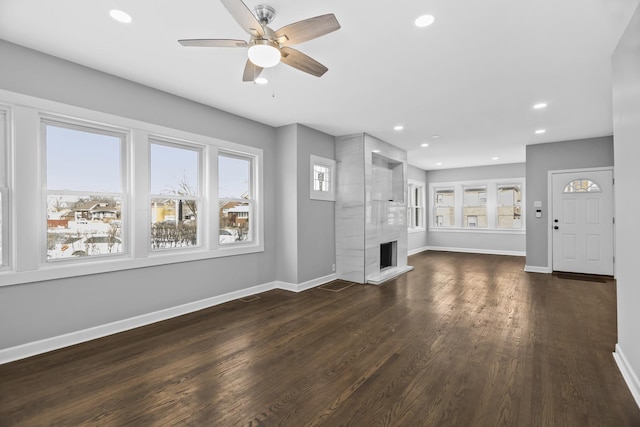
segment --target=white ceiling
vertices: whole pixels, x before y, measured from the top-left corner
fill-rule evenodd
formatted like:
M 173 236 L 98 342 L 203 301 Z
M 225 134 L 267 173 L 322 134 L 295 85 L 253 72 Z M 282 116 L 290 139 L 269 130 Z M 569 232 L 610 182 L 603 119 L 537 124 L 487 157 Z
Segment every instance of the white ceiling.
M 366 132 L 408 151 L 409 163 L 427 170 L 525 161 L 525 145 L 612 134 L 611 83 L 610 57 L 639 0 L 396 0 L 392 2 L 357 0 L 245 0 L 249 8 L 264 2 L 277 9 L 273 29 L 317 15 L 334 12 L 342 29 L 295 47 L 330 68 L 321 79 L 281 64 L 265 72 L 271 83 L 265 86 L 240 81 L 247 55 L 244 49 L 184 48 L 176 40 L 187 38 L 249 38 L 218 0 L 0 0 L 0 38 L 274 126 L 300 123 L 335 136 Z M 133 16 L 133 23 L 123 25 L 110 18 L 108 11 L 117 7 Z M 435 15 L 434 25 L 418 29 L 412 22 L 421 14 Z M 533 110 L 532 105 L 541 101 L 549 104 L 545 110 Z M 397 123 L 405 126 L 402 132 L 392 130 Z M 544 135 L 534 135 L 535 129 L 547 129 Z

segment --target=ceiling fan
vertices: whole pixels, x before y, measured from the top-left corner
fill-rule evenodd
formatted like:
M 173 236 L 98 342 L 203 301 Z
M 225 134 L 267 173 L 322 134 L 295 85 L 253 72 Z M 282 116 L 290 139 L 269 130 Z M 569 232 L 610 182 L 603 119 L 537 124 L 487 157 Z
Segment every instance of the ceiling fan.
M 334 14 L 325 14 L 293 23 L 274 31 L 267 26 L 275 18 L 275 10 L 267 5 L 259 5 L 254 8 L 254 13 L 240 0 L 220 0 L 232 16 L 250 36 L 250 41 L 226 39 L 185 39 L 177 41 L 183 46 L 248 48 L 248 56 L 243 75 L 243 81 L 254 81 L 259 76 L 263 69 L 277 65 L 280 61 L 294 68 L 318 77 L 322 76 L 329 69 L 312 58 L 290 46 L 314 39 L 339 29 L 340 25 Z

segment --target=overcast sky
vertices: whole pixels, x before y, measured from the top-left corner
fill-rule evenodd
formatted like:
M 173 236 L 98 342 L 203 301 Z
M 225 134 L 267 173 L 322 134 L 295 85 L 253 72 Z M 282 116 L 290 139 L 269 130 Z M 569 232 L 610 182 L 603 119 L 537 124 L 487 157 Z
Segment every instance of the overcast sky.
M 121 160 L 120 140 L 118 137 L 48 125 L 46 128 L 47 190 L 65 190 L 94 192 L 113 192 L 117 193 L 121 191 Z M 195 193 L 197 186 L 198 151 L 153 143 L 151 147 L 150 154 L 151 161 L 150 184 L 151 194 L 175 194 L 181 182 L 186 181 Z M 249 173 L 249 164 L 247 160 L 223 156 L 219 156 L 219 197 L 238 198 L 248 191 Z

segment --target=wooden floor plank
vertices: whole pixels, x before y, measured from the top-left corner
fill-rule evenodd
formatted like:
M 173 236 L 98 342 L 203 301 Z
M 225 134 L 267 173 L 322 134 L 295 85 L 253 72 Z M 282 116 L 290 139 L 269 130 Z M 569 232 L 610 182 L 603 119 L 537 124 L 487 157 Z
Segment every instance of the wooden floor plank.
M 231 302 L 163 322 L 0 366 L 0 426 L 64 425 L 162 425 L 413 426 L 640 426 L 640 413 L 611 356 L 617 339 L 615 282 L 611 279 L 595 282 L 524 272 L 523 258 L 487 255 L 428 252 L 410 257 L 414 270 L 380 286 L 354 285 L 335 293 L 316 288 L 298 294 L 277 290 L 261 293 L 259 300 Z

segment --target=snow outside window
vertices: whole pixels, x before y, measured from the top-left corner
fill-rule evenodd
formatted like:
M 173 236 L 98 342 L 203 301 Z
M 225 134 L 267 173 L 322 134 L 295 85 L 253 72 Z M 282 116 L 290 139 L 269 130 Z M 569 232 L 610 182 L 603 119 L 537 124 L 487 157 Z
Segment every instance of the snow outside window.
M 219 232 L 219 244 L 224 245 L 244 243 L 253 241 L 253 210 L 254 206 L 253 185 L 253 158 L 232 153 L 221 152 L 218 157 Z
M 151 140 L 150 147 L 150 186 L 151 190 L 150 205 L 150 243 L 152 251 L 171 249 L 181 249 L 200 246 L 200 216 L 202 204 L 201 199 L 201 148 L 157 140 Z
M 46 211 L 46 257 L 47 261 L 75 259 L 85 257 L 91 258 L 125 253 L 125 244 L 123 240 L 123 206 L 125 202 L 123 170 L 126 135 L 110 130 L 54 121 L 42 121 L 46 169 L 45 173 Z

